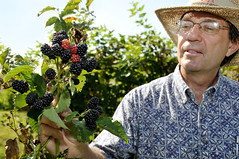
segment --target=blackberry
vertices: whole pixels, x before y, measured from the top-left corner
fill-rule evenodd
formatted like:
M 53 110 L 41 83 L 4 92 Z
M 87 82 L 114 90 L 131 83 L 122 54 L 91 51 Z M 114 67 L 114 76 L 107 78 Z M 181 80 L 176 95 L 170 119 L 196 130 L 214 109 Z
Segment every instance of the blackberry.
M 63 63 L 67 63 L 70 59 L 72 55 L 71 51 L 69 50 L 63 50 L 65 51 L 61 54 L 60 58 L 61 56 L 62 62 Z
M 52 94 L 50 93 L 45 93 L 40 99 L 42 103 L 43 107 L 46 107 L 51 105 L 51 103 L 54 99 Z
M 87 52 L 88 47 L 86 43 L 81 43 L 77 44 L 77 53 L 80 57 L 84 56 Z
M 37 110 L 41 110 L 40 111 L 44 109 L 44 107 L 40 99 L 38 97 L 33 104 L 33 106 L 32 107 Z
M 82 67 L 80 63 L 72 63 L 70 67 L 70 71 L 69 69 L 70 73 L 77 75 L 80 75 L 82 70 Z
M 91 123 L 95 122 L 98 118 L 99 116 L 99 112 L 96 110 L 92 109 L 90 110 L 85 114 L 84 118 L 86 123 Z
M 34 92 L 30 92 L 26 97 L 25 100 L 27 104 L 31 106 L 31 105 L 35 104 L 34 103 L 38 98 L 38 94 Z
M 86 128 L 87 126 L 90 130 L 94 130 L 98 127 L 97 126 L 96 122 L 94 122 L 90 123 L 86 122 Z
M 87 103 L 89 109 L 95 109 L 99 103 L 99 98 L 97 97 L 93 97 L 88 101 L 88 105 Z
M 99 115 L 100 115 L 104 112 L 102 108 L 99 106 L 95 107 L 97 108 L 93 108 L 98 111 Z
M 54 79 L 56 75 L 56 73 L 54 69 L 50 68 L 49 67 L 45 73 L 46 77 L 49 79 Z
M 72 79 L 74 83 L 74 85 L 78 85 L 80 82 L 78 81 L 80 80 L 76 78 L 72 78 Z
M 52 50 L 51 51 L 51 47 L 47 44 L 46 43 L 44 44 L 40 47 L 40 51 L 45 55 L 49 56 L 50 55 Z
M 91 72 L 92 71 L 96 68 L 97 64 L 97 60 L 94 58 L 89 58 L 88 60 L 87 58 L 87 63 L 86 67 L 83 68 L 88 72 Z
M 57 42 L 61 47 L 62 43 L 62 40 L 66 39 L 70 39 L 69 38 L 66 32 L 64 31 L 61 31 L 54 33 L 52 37 L 52 45 L 56 44 Z
M 86 56 L 82 56 L 81 59 L 81 63 L 80 61 L 82 68 L 82 69 L 86 68 L 87 64 L 88 64 L 87 57 Z
M 52 51 L 55 56 L 60 56 L 63 50 L 63 48 L 57 43 L 55 44 L 53 44 L 51 48 L 52 48 Z
M 14 82 L 13 80 L 12 87 L 13 89 L 21 93 L 22 94 L 28 91 L 29 89 L 28 83 L 26 81 L 20 80 L 15 80 Z

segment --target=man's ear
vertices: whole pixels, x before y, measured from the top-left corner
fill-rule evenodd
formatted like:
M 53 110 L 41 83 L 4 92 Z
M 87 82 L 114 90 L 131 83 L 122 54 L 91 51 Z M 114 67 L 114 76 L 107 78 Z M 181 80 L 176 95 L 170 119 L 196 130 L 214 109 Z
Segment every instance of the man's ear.
M 231 56 L 233 54 L 238 50 L 239 50 L 239 38 L 236 42 L 232 42 L 232 40 L 229 46 L 228 52 L 226 54 L 227 57 Z

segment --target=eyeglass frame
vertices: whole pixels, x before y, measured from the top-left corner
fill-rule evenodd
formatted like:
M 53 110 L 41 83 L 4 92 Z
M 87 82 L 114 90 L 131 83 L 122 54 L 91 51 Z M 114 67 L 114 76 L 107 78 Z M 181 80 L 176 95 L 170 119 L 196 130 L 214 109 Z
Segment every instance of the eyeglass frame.
M 203 32 L 207 34 L 214 34 L 218 33 L 220 29 L 228 30 L 231 28 L 228 26 L 224 26 L 219 24 L 219 22 L 215 21 L 203 21 L 199 23 L 196 23 L 192 21 L 188 20 L 180 20 L 176 23 L 178 28 L 177 34 L 178 32 L 179 34 L 180 30 L 182 31 L 180 32 L 188 33 L 193 29 L 196 24 L 197 24 L 199 25 L 199 29 Z M 205 31 L 205 30 L 201 25 L 203 23 L 214 23 L 214 24 L 216 23 L 218 27 L 215 31 L 217 32 L 212 33 Z M 181 25 L 179 24 L 182 22 L 191 22 L 189 23 L 193 24 L 190 29 L 186 31 L 181 30 L 182 29 Z

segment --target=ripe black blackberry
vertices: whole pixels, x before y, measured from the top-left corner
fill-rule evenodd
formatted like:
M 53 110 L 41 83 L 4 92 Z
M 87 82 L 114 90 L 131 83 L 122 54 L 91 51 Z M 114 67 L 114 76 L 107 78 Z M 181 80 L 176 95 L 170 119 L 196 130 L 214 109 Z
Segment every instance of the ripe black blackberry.
M 98 62 L 97 61 L 95 58 L 91 58 L 87 59 L 87 64 L 85 68 L 84 69 L 88 72 L 89 72 L 93 71 L 96 67 Z
M 94 110 L 97 110 L 100 116 L 103 112 L 104 112 L 102 108 L 100 106 L 96 106 L 98 107 L 94 108 Z
M 88 57 L 85 56 L 81 57 L 81 63 L 80 61 L 82 68 L 82 69 L 86 68 L 88 63 L 87 58 Z
M 70 59 L 72 55 L 72 52 L 69 50 L 63 50 L 65 51 L 61 54 L 60 58 L 61 56 L 62 62 L 63 63 L 67 63 Z
M 99 103 L 99 98 L 97 97 L 93 97 L 88 101 L 88 105 L 87 103 L 89 109 L 95 109 Z
M 99 112 L 96 110 L 92 109 L 90 110 L 85 114 L 84 118 L 86 123 L 91 123 L 95 122 L 98 118 L 99 116 Z
M 60 56 L 62 54 L 63 50 L 63 48 L 57 43 L 55 44 L 53 44 L 51 48 L 54 55 L 56 56 Z
M 47 44 L 46 43 L 44 44 L 40 47 L 40 51 L 45 55 L 49 56 L 50 55 L 52 50 L 51 51 L 51 47 Z
M 49 67 L 45 73 L 46 77 L 49 79 L 54 79 L 56 75 L 56 73 L 54 69 L 50 68 Z
M 51 105 L 51 103 L 54 99 L 53 95 L 50 93 L 45 93 L 40 99 L 42 103 L 43 107 L 47 107 Z
M 77 54 L 81 57 L 83 57 L 87 52 L 88 47 L 86 43 L 81 43 L 77 44 Z
M 32 107 L 37 110 L 41 111 L 45 108 L 44 107 L 41 100 L 38 98 L 37 98 L 33 104 L 33 106 Z
M 54 33 L 52 37 L 52 45 L 56 44 L 57 42 L 61 47 L 62 43 L 62 40 L 66 39 L 70 39 L 69 38 L 66 32 L 64 31 L 61 31 Z
M 29 90 L 29 86 L 27 82 L 22 80 L 15 80 L 14 82 L 13 80 L 12 87 L 13 89 L 21 93 L 22 94 L 28 91 Z
M 72 79 L 74 83 L 74 85 L 78 85 L 80 83 L 79 79 L 75 78 L 72 78 Z
M 34 103 L 38 98 L 38 94 L 34 92 L 30 92 L 26 97 L 25 100 L 28 105 L 32 106 Z
M 86 127 L 87 127 L 91 130 L 95 130 L 97 127 L 97 123 L 95 122 L 90 123 L 86 122 Z
M 82 67 L 80 63 L 72 63 L 70 67 L 70 68 L 69 72 L 76 75 L 80 75 L 82 70 Z

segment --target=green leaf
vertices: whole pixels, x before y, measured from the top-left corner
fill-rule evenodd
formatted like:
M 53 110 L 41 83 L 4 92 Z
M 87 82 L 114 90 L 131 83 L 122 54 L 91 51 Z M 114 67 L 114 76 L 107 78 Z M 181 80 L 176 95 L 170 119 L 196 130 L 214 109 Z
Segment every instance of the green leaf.
M 7 49 L 3 52 L 2 53 L 0 56 L 0 64 L 3 65 L 4 65 L 4 64 L 6 60 L 7 55 L 11 52 L 9 51 L 11 50 Z
M 96 122 L 97 122 L 97 125 L 102 128 L 105 129 L 111 133 L 117 136 L 122 139 L 128 144 L 128 141 L 127 136 L 123 127 L 120 122 L 116 121 L 113 122 L 111 117 L 99 117 Z
M 63 111 L 68 108 L 69 108 L 71 101 L 71 97 L 69 91 L 67 89 L 63 89 L 63 91 L 61 93 L 59 101 L 57 105 L 56 112 L 59 113 Z
M 65 6 L 64 11 L 68 10 L 72 10 L 73 12 L 74 9 L 78 10 L 79 6 L 78 7 L 78 3 L 72 3 L 70 2 Z
M 70 122 L 74 117 L 75 119 L 75 116 L 79 113 L 76 111 L 72 112 L 68 113 L 70 114 L 63 120 Z
M 33 71 L 33 67 L 28 65 L 21 65 L 23 66 L 19 66 L 9 71 L 8 73 L 4 78 L 4 82 L 7 82 L 9 79 L 13 77 L 19 73 L 27 71 L 32 72 Z
M 89 129 L 85 126 L 85 121 L 83 121 L 73 120 L 71 125 L 70 128 L 70 132 L 73 137 L 76 138 L 78 142 L 89 142 L 93 140 L 94 138 L 94 131 L 93 131 Z
M 55 9 L 57 8 L 48 6 L 46 7 L 39 12 L 38 15 L 39 16 L 45 12 L 48 11 L 53 10 L 57 10 Z
M 87 0 L 86 7 L 89 8 L 89 7 L 93 1 L 94 0 Z
M 50 120 L 54 122 L 59 126 L 65 129 L 69 129 L 68 128 L 61 119 L 58 115 L 53 107 L 48 107 L 50 108 L 45 108 L 43 111 L 43 115 L 44 115 Z
M 75 14 L 75 12 L 71 10 L 65 10 L 64 12 L 63 10 L 59 16 L 62 18 L 67 15 L 74 14 Z
M 77 91 L 81 92 L 86 82 L 86 77 L 85 76 L 81 74 L 81 75 L 78 76 L 79 82 L 81 82 L 77 85 L 75 85 L 75 87 L 77 90 Z
M 58 22 L 57 20 L 54 26 L 54 30 L 57 32 L 61 31 L 62 30 L 62 26 L 60 20 Z
M 26 94 L 17 94 L 15 98 L 15 104 L 18 109 L 23 107 L 27 105 L 26 100 L 25 102 Z
M 54 24 L 58 21 L 59 21 L 59 18 L 54 16 L 54 17 L 49 18 L 46 23 L 46 26 L 50 26 Z
M 34 73 L 32 73 L 31 78 L 32 76 L 31 81 L 31 83 L 34 87 L 35 85 L 36 91 L 36 93 L 40 96 L 44 95 L 46 91 L 46 84 L 43 77 L 38 74 Z
M 29 109 L 31 110 L 27 113 L 28 119 L 27 117 L 27 121 L 33 130 L 33 131 L 38 132 L 38 131 L 39 121 L 38 123 L 39 119 L 40 114 L 41 116 L 42 111 L 40 111 L 33 109 Z

